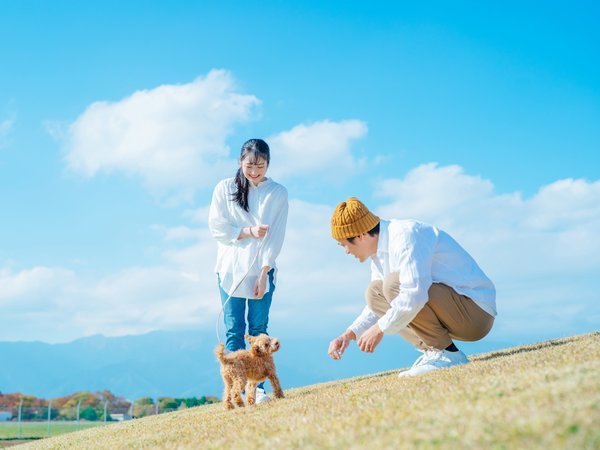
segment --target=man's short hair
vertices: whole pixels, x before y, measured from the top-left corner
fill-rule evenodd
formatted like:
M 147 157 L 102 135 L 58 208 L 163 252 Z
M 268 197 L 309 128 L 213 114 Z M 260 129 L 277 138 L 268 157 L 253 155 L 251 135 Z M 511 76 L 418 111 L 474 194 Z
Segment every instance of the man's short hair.
M 377 225 L 367 232 L 372 237 L 379 234 L 380 232 L 380 221 Z M 351 243 L 353 243 L 354 239 L 358 236 L 354 236 L 356 237 L 347 238 L 347 242 L 348 241 Z

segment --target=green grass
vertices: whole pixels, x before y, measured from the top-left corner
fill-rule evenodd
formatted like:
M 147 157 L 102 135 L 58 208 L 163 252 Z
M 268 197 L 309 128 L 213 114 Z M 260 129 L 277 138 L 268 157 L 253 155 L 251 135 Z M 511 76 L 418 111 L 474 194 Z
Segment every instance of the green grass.
M 286 398 L 253 407 L 226 411 L 221 404 L 204 406 L 59 436 L 26 444 L 24 448 L 40 449 L 197 448 L 292 449 L 353 448 L 498 449 L 600 449 L 600 332 L 473 356 L 470 364 L 427 374 L 416 378 L 398 378 L 395 371 L 316 385 L 286 391 Z
M 105 422 L 82 422 L 78 425 L 76 422 L 56 421 L 52 421 L 50 425 L 50 432 L 52 436 L 82 430 L 93 427 L 103 426 Z M 48 422 L 22 422 L 21 427 L 21 438 L 39 438 L 48 436 Z M 11 439 L 19 436 L 19 425 L 15 422 L 0 422 L 0 439 Z

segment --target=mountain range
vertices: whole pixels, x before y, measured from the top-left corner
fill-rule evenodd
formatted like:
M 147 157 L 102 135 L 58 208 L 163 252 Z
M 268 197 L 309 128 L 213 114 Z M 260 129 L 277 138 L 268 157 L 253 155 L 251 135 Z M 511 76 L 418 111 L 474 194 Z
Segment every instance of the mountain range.
M 40 342 L 0 342 L 0 393 L 20 393 L 51 399 L 81 391 L 95 392 L 107 389 L 117 395 L 132 400 L 143 397 L 164 397 L 221 396 L 222 384 L 213 349 L 217 342 L 214 335 L 197 331 L 155 331 L 146 334 L 115 337 L 96 335 L 61 344 L 52 344 Z M 333 361 L 326 355 L 330 337 L 279 336 L 282 343 L 281 350 L 275 354 L 275 361 L 284 389 L 297 387 L 409 366 L 419 354 L 406 343 L 395 336 L 384 339 L 374 354 L 363 354 L 352 344 L 341 361 Z M 488 343 L 480 347 L 482 352 L 501 348 L 499 344 Z

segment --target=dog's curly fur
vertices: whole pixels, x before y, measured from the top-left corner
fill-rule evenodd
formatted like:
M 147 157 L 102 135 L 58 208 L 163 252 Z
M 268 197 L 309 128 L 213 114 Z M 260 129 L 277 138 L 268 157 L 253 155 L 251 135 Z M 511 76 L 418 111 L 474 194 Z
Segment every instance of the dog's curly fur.
M 221 367 L 221 373 L 225 387 L 223 397 L 223 401 L 227 409 L 233 409 L 235 404 L 241 407 L 245 406 L 241 395 L 245 386 L 247 402 L 250 406 L 255 404 L 257 384 L 269 378 L 276 398 L 283 398 L 284 396 L 276 371 L 272 355 L 280 346 L 278 339 L 272 338 L 265 334 L 257 336 L 244 336 L 250 343 L 250 350 L 239 350 L 225 354 L 224 344 L 217 345 L 214 350 Z

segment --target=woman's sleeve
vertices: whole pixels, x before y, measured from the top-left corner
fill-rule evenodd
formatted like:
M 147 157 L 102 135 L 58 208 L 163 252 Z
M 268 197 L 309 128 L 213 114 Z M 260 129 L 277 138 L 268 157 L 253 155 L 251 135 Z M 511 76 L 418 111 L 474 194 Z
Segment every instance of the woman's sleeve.
M 274 220 L 269 224 L 269 230 L 261 255 L 261 267 L 270 266 L 272 269 L 275 265 L 275 261 L 281 250 L 284 240 L 288 214 L 288 194 L 285 188 L 282 186 L 277 196 L 274 196 L 272 204 L 268 206 L 274 213 Z
M 236 245 L 241 231 L 241 228 L 233 225 L 228 221 L 227 194 L 226 184 L 221 182 L 214 189 L 211 203 L 209 211 L 208 226 L 213 237 L 219 242 L 226 245 Z

